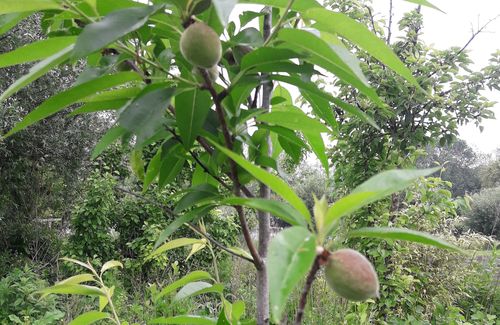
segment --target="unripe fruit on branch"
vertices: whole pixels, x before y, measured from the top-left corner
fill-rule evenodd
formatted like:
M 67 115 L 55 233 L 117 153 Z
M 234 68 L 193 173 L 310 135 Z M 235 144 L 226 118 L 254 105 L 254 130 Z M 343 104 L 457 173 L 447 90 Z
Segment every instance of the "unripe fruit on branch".
M 196 67 L 200 67 L 208 69 L 213 67 L 220 61 L 222 53 L 222 46 L 219 37 L 216 32 L 203 22 L 195 22 L 186 29 L 181 36 L 180 43 L 181 52 L 185 59 Z
M 379 285 L 378 278 L 373 266 L 365 256 L 354 250 L 350 249 L 341 249 L 332 253 L 329 257 L 325 272 L 326 281 L 333 290 L 342 297 L 354 301 L 361 301 L 379 296 Z
M 206 70 L 208 74 L 210 81 L 213 83 L 217 81 L 219 74 L 218 66 L 216 65 Z M 192 71 L 193 74 L 198 82 L 203 83 L 205 83 L 205 81 L 201 73 L 200 68 L 194 67 Z

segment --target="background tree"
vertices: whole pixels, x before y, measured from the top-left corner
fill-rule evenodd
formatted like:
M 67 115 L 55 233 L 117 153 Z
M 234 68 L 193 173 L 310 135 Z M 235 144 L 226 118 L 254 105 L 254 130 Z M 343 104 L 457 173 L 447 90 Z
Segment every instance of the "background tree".
M 457 138 L 457 141 L 450 145 L 446 145 L 442 147 L 427 147 L 425 156 L 417 160 L 417 166 L 422 167 L 429 167 L 437 165 L 444 166 L 444 170 L 440 172 L 441 179 L 452 183 L 451 193 L 455 197 L 478 192 L 481 188 L 481 182 L 479 173 L 480 167 L 480 158 L 476 152 L 463 140 Z
M 30 227 L 43 228 L 37 221 L 44 218 L 61 218 L 67 220 L 78 188 L 85 176 L 85 169 L 89 164 L 88 154 L 106 123 L 102 120 L 83 116 L 66 117 L 63 112 L 24 132 L 7 139 L 0 140 L 0 212 L 0 242 L 5 249 L 16 251 L 23 254 L 36 233 Z M 77 75 L 70 66 L 64 66 L 52 71 L 15 95 L 0 104 L 0 133 L 6 133 L 28 113 L 49 97 L 69 87 L 75 82 Z M 42 40 L 44 35 L 40 27 L 41 19 L 40 14 L 28 17 L 7 33 L 1 36 L 0 52 L 5 53 L 24 45 Z M 1 75 L 0 88 L 3 92 L 17 79 L 29 71 L 30 64 L 9 67 L 3 61 L 0 67 Z

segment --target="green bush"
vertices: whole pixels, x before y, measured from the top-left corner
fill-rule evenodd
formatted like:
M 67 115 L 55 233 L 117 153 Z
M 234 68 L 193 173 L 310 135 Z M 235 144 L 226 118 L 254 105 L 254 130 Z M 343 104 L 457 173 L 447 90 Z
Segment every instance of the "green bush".
M 114 192 L 115 180 L 111 175 L 107 174 L 102 176 L 95 172 L 89 178 L 86 183 L 83 199 L 75 208 L 71 219 L 71 228 L 73 232 L 69 239 L 65 254 L 69 257 L 76 257 L 84 260 L 97 256 L 105 260 L 113 259 L 115 255 L 115 249 L 112 236 L 110 232 L 116 207 L 116 202 Z
M 486 189 L 477 194 L 472 197 L 472 206 L 471 211 L 468 212 L 466 216 L 467 217 L 466 224 L 471 230 L 482 233 L 489 236 L 493 236 L 500 240 L 500 187 L 495 187 L 497 188 Z
M 57 298 L 54 296 L 49 296 L 44 299 L 39 299 L 40 295 L 35 292 L 45 287 L 49 284 L 40 278 L 34 271 L 27 266 L 21 269 L 17 267 L 0 280 L 0 324 L 17 324 L 46 325 L 53 324 L 64 317 L 64 313 L 57 309 Z

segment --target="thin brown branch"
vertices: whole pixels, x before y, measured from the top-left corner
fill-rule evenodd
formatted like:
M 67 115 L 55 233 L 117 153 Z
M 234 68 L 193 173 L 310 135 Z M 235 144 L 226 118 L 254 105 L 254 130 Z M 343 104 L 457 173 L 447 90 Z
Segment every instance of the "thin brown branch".
M 210 93 L 214 102 L 217 114 L 222 130 L 226 146 L 229 150 L 233 150 L 233 140 L 231 136 L 227 125 L 221 100 L 220 100 L 219 96 L 213 86 L 207 71 L 204 69 L 200 69 L 200 72 L 205 82 L 205 87 Z M 248 248 L 253 259 L 253 262 L 257 270 L 263 269 L 263 262 L 252 241 L 249 228 L 245 216 L 243 208 L 240 206 L 236 206 L 235 208 L 237 212 L 244 237 Z M 233 191 L 236 196 L 241 196 L 241 185 L 239 181 L 236 163 L 230 159 L 231 178 L 232 178 L 234 186 Z
M 390 0 L 389 5 L 389 17 L 388 28 L 387 26 L 388 33 L 386 41 L 387 44 L 390 44 L 391 40 L 392 33 L 392 29 L 393 15 L 394 15 L 393 10 L 393 0 Z
M 252 263 L 254 263 L 254 261 L 250 258 L 246 256 L 242 255 L 239 254 L 233 251 L 216 240 L 207 233 L 203 232 L 202 230 L 195 226 L 189 223 L 187 223 L 188 227 L 208 240 L 213 244 L 228 253 L 236 257 L 241 258 L 248 261 Z
M 295 325 L 301 325 L 303 317 L 305 308 L 307 301 L 307 297 L 311 287 L 321 266 L 327 263 L 330 253 L 328 250 L 324 249 L 322 253 L 318 254 L 315 259 L 311 269 L 307 277 L 306 282 L 302 291 L 295 319 Z

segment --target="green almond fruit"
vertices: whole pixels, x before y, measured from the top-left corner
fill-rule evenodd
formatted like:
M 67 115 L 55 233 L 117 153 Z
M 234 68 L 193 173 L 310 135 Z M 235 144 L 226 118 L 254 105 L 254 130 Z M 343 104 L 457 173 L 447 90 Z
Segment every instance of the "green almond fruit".
M 331 254 L 326 265 L 325 273 L 326 281 L 333 290 L 342 297 L 354 301 L 363 301 L 372 298 L 379 297 L 379 283 L 377 275 L 373 266 L 365 256 L 354 250 L 350 249 L 340 249 Z
M 183 33 L 180 40 L 180 44 L 181 52 L 185 59 L 193 65 L 202 68 L 209 69 L 216 65 L 220 61 L 222 53 L 222 46 L 219 37 L 215 31 L 203 22 L 195 22 L 188 27 Z

